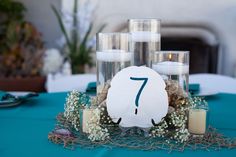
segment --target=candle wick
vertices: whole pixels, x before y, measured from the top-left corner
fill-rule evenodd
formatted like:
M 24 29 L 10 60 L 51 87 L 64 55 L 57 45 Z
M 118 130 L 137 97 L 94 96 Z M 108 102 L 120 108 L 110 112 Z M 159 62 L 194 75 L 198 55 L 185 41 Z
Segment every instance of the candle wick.
M 138 111 L 136 107 L 135 112 L 136 116 Z

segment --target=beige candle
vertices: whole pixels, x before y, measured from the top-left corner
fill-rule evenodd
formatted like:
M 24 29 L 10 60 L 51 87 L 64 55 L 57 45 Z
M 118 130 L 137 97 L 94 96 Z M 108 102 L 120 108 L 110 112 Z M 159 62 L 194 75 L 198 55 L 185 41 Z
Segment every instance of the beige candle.
M 96 113 L 94 112 L 99 112 L 99 110 L 95 109 L 83 109 L 82 124 L 82 130 L 84 133 L 88 133 L 89 129 L 89 128 L 88 124 L 91 123 L 95 123 L 99 121 L 100 120 L 100 116 L 95 115 L 98 114 L 100 115 L 100 113 Z
M 189 119 L 188 126 L 189 132 L 193 134 L 197 134 L 202 135 L 200 134 L 205 134 L 206 128 L 207 111 L 204 109 L 190 109 L 189 114 Z

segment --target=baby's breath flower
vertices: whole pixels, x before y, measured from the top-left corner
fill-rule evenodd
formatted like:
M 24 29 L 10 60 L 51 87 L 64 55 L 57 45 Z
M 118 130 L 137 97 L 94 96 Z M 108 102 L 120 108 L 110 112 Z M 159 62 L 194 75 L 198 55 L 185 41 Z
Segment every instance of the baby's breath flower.
M 87 95 L 75 90 L 74 90 L 68 94 L 66 100 L 66 102 L 64 106 L 65 112 L 64 110 L 64 115 L 66 119 L 70 122 L 77 131 L 79 130 L 80 122 L 80 115 L 79 111 L 81 107 L 82 108 L 88 105 L 90 105 L 90 97 L 87 96 Z
M 159 124 L 159 125 L 153 127 L 150 132 L 150 136 L 155 137 L 164 137 L 164 134 L 166 134 L 168 130 L 167 131 L 168 126 L 167 122 L 163 119 L 162 120 Z
M 94 110 L 94 114 L 91 118 L 91 119 L 87 124 L 88 129 L 89 127 L 88 132 L 88 138 L 92 141 L 103 141 L 109 138 L 109 133 L 107 128 L 102 128 L 99 121 L 100 121 L 100 111 L 98 108 Z

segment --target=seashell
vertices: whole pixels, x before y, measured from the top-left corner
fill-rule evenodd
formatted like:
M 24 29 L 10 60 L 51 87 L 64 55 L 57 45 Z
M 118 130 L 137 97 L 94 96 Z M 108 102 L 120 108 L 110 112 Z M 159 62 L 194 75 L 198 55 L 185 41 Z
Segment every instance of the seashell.
M 71 136 L 71 132 L 67 129 L 57 129 L 53 132 L 60 135 Z
M 108 81 L 101 90 L 102 91 L 98 93 L 97 96 L 97 103 L 100 104 L 105 100 L 106 100 L 108 91 L 110 87 L 110 82 Z M 99 88 L 101 88 L 100 86 Z
M 168 111 L 169 114 L 175 112 L 175 108 L 171 106 L 169 106 Z
M 169 106 L 171 106 L 175 108 L 179 107 L 179 105 L 184 104 L 180 101 L 182 101 L 182 99 L 187 97 L 187 94 L 181 87 L 178 83 L 177 81 L 173 80 L 167 80 L 165 81 L 166 85 L 166 90 L 168 94 Z

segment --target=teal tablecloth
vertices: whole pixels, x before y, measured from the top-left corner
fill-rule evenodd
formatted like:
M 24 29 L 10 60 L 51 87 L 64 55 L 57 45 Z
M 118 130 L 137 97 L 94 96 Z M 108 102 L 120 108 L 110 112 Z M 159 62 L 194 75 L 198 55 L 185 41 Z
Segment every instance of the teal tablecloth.
M 57 93 L 53 94 L 40 94 L 40 96 L 31 100 L 20 106 L 13 108 L 8 108 L 0 109 L 0 157 L 16 157 L 20 156 L 25 157 L 88 157 L 92 156 L 97 157 L 110 157 L 133 156 L 137 157 L 146 156 L 144 157 L 153 156 L 159 157 L 172 156 L 189 156 L 193 157 L 202 156 L 223 156 L 227 157 L 231 156 L 236 157 L 236 149 L 223 149 L 219 151 L 195 151 L 187 150 L 183 152 L 173 152 L 169 154 L 165 151 L 139 151 L 120 148 L 115 148 L 111 149 L 105 148 L 99 148 L 91 150 L 78 148 L 72 150 L 64 149 L 62 146 L 56 145 L 48 141 L 47 136 L 48 132 L 54 128 L 55 122 L 55 117 L 57 113 L 63 111 L 66 93 Z M 217 128 L 228 136 L 236 137 L 236 122 L 235 118 L 236 108 L 236 95 L 230 94 L 221 94 L 207 98 L 210 106 L 210 124 Z

